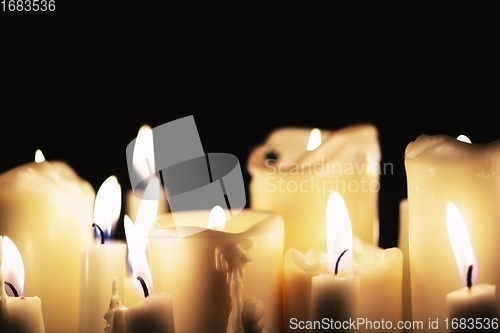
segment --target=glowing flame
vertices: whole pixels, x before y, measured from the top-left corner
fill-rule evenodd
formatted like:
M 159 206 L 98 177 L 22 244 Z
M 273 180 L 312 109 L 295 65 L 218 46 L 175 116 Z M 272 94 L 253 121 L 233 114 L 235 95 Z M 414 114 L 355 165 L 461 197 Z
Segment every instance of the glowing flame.
M 40 163 L 45 161 L 45 159 L 44 155 L 40 149 L 38 149 L 37 151 L 36 149 L 35 156 L 35 161 L 36 163 Z
M 104 233 L 109 235 L 115 227 L 120 215 L 122 198 L 121 187 L 117 180 L 116 176 L 109 176 L 102 184 L 97 192 L 94 204 L 94 222 L 102 229 Z
M 143 125 L 139 130 L 135 143 L 132 160 L 134 168 L 139 175 L 142 179 L 146 179 L 155 172 L 155 160 L 154 153 L 153 132 L 151 128 L 147 125 Z
M 20 296 L 24 296 L 24 288 L 25 272 L 22 258 L 20 253 L 18 249 L 11 239 L 6 236 L 0 237 L 1 243 L 1 253 L 2 257 L 1 262 L 1 273 L 4 277 L 4 281 L 12 284 L 15 288 Z M 10 292 L 10 288 L 6 288 L 10 296 L 14 294 Z M 5 286 L 0 286 L 3 288 Z
M 321 132 L 319 129 L 315 128 L 313 129 L 312 129 L 310 134 L 306 149 L 309 151 L 312 151 L 316 149 L 320 146 L 322 142 L 321 137 Z
M 141 297 L 144 297 L 144 291 L 140 283 L 137 279 L 139 277 L 143 279 L 150 293 L 152 290 L 152 278 L 146 255 L 144 250 L 140 232 L 137 231 L 131 219 L 125 214 L 124 221 L 124 227 L 127 241 L 128 251 L 128 259 L 131 266 L 134 279 L 136 279 L 136 287 L 138 292 Z
M 209 229 L 218 230 L 224 230 L 226 221 L 226 215 L 224 209 L 220 206 L 214 206 L 209 215 L 208 222 L 208 227 Z
M 446 207 L 446 221 L 448 234 L 462 282 L 466 282 L 468 269 L 472 265 L 473 268 L 472 273 L 472 283 L 474 283 L 476 279 L 478 270 L 477 269 L 477 262 L 473 250 L 466 224 L 462 215 L 454 203 L 448 203 Z
M 471 142 L 471 141 L 467 136 L 463 135 L 459 135 L 457 138 L 458 142 L 459 141 L 465 142 L 470 144 Z
M 347 257 L 351 257 L 352 249 L 352 227 L 348 211 L 345 203 L 341 195 L 337 192 L 332 192 L 329 196 L 327 204 L 326 221 L 327 251 L 330 271 L 334 273 L 337 260 L 344 250 L 348 250 L 339 262 L 339 267 L 345 266 L 348 261 Z
M 140 247 L 145 254 L 146 250 L 147 240 L 150 231 L 156 219 L 158 212 L 158 200 L 141 200 L 137 213 L 135 223 L 135 227 L 136 239 L 139 243 L 138 247 Z M 158 193 L 161 191 L 161 187 L 160 180 L 156 177 L 152 177 L 149 182 L 145 190 L 145 197 L 149 198 L 152 197 L 159 197 Z

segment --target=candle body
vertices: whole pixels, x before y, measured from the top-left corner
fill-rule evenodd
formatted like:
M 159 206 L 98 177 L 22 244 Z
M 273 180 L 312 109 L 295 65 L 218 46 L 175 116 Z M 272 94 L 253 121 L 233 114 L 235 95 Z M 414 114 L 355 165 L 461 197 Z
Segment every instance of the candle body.
M 262 308 L 253 308 L 249 303 L 245 303 L 243 312 L 247 318 L 255 317 L 270 332 L 281 332 L 283 316 L 282 305 L 282 271 L 284 226 L 280 216 L 270 213 L 244 210 L 227 221 L 224 231 L 207 230 L 206 212 L 178 212 L 175 217 L 175 227 L 173 227 L 172 214 L 161 215 L 151 232 L 149 240 L 149 254 L 151 271 L 155 290 L 172 293 L 172 300 L 175 305 L 174 317 L 176 332 L 191 333 L 216 333 L 225 332 L 235 310 L 242 311 L 242 304 L 235 306 L 234 301 L 233 288 L 239 288 L 241 301 L 260 300 L 264 307 L 264 318 L 258 318 L 257 314 L 262 314 Z M 189 228 L 193 231 L 176 230 L 180 228 Z M 182 235 L 189 234 L 185 237 L 178 237 L 177 232 Z M 227 259 L 227 271 L 223 270 Z M 245 251 L 249 243 L 253 245 Z M 257 313 L 247 313 L 253 309 Z M 235 264 L 233 259 L 241 260 Z
M 350 321 L 357 320 L 358 314 L 359 284 L 359 276 L 337 276 L 330 274 L 321 274 L 312 278 L 311 289 L 311 319 L 315 326 L 311 332 L 352 332 L 356 329 L 351 328 Z
M 447 294 L 446 299 L 448 313 L 447 324 L 450 332 L 461 332 L 470 331 L 475 329 L 480 330 L 487 329 L 491 331 L 498 331 L 499 326 L 496 293 L 496 289 L 494 285 L 481 284 L 467 288 L 460 289 Z
M 324 235 L 326 214 L 325 209 L 329 193 L 336 190 L 342 195 L 349 210 L 354 234 L 369 243 L 378 244 L 378 207 L 379 176 L 382 171 L 380 167 L 380 152 L 376 129 L 370 125 L 360 125 L 346 128 L 333 132 L 322 131 L 323 144 L 313 151 L 306 151 L 307 142 L 311 131 L 306 129 L 285 128 L 271 134 L 264 145 L 254 149 L 249 158 L 248 170 L 252 177 L 250 184 L 250 202 L 253 209 L 278 212 L 285 220 L 285 249 L 292 247 L 304 252 L 310 249 L 325 250 L 326 242 Z M 278 158 L 274 163 L 269 161 L 267 155 L 272 149 L 276 151 Z
M 122 243 L 112 243 L 110 244 L 101 244 L 95 245 L 84 251 L 82 263 L 81 297 L 80 306 L 80 316 L 79 320 L 80 328 L 80 333 L 87 333 L 102 332 L 106 325 L 103 315 L 109 307 L 109 285 L 116 279 L 119 288 L 124 286 L 123 281 L 125 273 L 126 244 Z M 123 294 L 123 289 L 116 291 Z
M 399 211 L 400 212 L 399 219 L 400 222 L 399 227 L 399 231 L 398 246 L 401 250 L 403 255 L 403 320 L 407 321 L 411 321 L 412 316 L 411 309 L 411 288 L 410 263 L 408 237 L 408 201 L 409 200 L 405 199 L 400 202 Z M 404 332 L 412 332 L 412 329 L 405 329 Z
M 2 299 L 0 307 L 0 329 L 2 332 L 25 333 L 45 333 L 44 319 L 42 314 L 41 301 L 39 297 L 9 297 L 4 293 L 0 297 L 6 299 Z
M 445 332 L 445 327 L 441 324 L 447 317 L 445 297 L 447 293 L 462 287 L 464 282 L 460 280 L 453 251 L 450 244 L 446 222 L 446 205 L 451 201 L 457 206 L 464 218 L 474 252 L 478 262 L 478 270 L 477 281 L 500 285 L 500 271 L 492 263 L 497 261 L 497 255 L 500 251 L 500 243 L 496 237 L 500 232 L 498 220 L 500 209 L 498 202 L 500 195 L 500 141 L 487 144 L 468 144 L 447 136 L 432 136 L 422 135 L 406 147 L 405 162 L 408 186 L 409 222 L 409 250 L 411 266 L 412 312 L 412 320 L 426 322 L 431 318 L 437 318 L 440 324 L 438 331 Z
M 79 178 L 66 163 L 45 161 L 40 163 L 32 163 L 15 168 L 0 175 L 0 234 L 8 235 L 16 244 L 23 258 L 26 276 L 25 285 L 25 294 L 39 296 L 44 306 L 44 320 L 47 331 L 51 333 L 78 332 L 78 325 L 80 294 L 81 260 L 82 251 L 94 242 L 91 224 L 95 193 L 90 184 Z M 57 295 L 64 295 L 63 303 Z

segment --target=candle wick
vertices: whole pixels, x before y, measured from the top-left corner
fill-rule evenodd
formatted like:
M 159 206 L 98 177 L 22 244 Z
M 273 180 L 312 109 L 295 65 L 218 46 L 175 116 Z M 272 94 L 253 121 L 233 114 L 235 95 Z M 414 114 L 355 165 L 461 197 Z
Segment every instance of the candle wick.
M 339 274 L 338 273 L 338 268 L 340 261 L 340 260 L 343 256 L 348 250 L 349 249 L 347 249 L 343 251 L 340 255 L 336 262 L 335 269 L 335 275 Z
M 12 283 L 5 281 L 4 280 L 5 285 L 6 285 L 10 288 L 13 293 L 15 297 L 19 297 L 18 291 L 16 289 Z
M 92 227 L 96 227 L 99 231 L 101 236 L 101 244 L 105 244 L 105 238 L 104 233 L 100 226 L 95 223 L 94 224 L 93 222 Z
M 144 292 L 144 296 L 147 297 L 149 296 L 149 292 L 146 284 L 144 280 L 141 276 L 138 276 L 137 279 L 140 283 L 142 287 Z
M 472 286 L 472 275 L 473 265 L 470 265 L 467 272 L 467 287 L 470 289 Z

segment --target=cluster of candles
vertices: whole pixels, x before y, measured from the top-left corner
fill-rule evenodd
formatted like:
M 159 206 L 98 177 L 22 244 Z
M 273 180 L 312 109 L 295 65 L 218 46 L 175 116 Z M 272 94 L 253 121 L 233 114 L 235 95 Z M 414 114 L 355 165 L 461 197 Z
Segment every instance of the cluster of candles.
M 209 210 L 168 211 L 168 193 L 159 177 L 150 173 L 154 168 L 153 130 L 146 126 L 141 127 L 134 146 L 134 167 L 139 178 L 148 179 L 142 190 L 146 200 L 127 192 L 127 213 L 123 221 L 127 241 L 113 239 L 112 235 L 121 214 L 121 187 L 115 175 L 106 179 L 97 192 L 64 162 L 48 162 L 38 150 L 34 161 L 0 175 L 0 272 L 4 288 L 0 288 L 0 327 L 4 332 L 93 333 L 173 332 L 182 333 L 244 333 L 317 332 L 334 323 L 356 322 L 355 329 L 367 332 L 383 329 L 438 331 L 446 332 L 462 329 L 469 318 L 497 329 L 498 292 L 495 287 L 500 281 L 495 256 L 500 248 L 495 236 L 500 230 L 498 219 L 500 215 L 500 143 L 473 144 L 462 138 L 423 135 L 408 145 L 405 155 L 408 196 L 400 205 L 400 238 L 398 247 L 387 249 L 378 248 L 378 196 L 380 175 L 391 165 L 382 165 L 376 128 L 366 123 L 332 131 L 295 128 L 278 129 L 251 152 L 247 168 L 252 177 L 250 187 L 251 208 L 232 211 L 223 202 Z

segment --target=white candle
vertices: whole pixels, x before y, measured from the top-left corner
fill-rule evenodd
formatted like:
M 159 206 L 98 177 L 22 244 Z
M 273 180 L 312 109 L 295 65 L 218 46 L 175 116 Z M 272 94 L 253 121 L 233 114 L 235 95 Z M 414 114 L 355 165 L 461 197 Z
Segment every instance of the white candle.
M 150 234 L 149 240 L 151 269 L 156 288 L 160 291 L 171 291 L 174 308 L 175 328 L 177 332 L 190 333 L 208 332 L 219 333 L 236 327 L 236 332 L 243 332 L 241 328 L 255 332 L 260 332 L 264 329 L 270 332 L 283 332 L 282 323 L 282 269 L 284 228 L 282 218 L 276 214 L 245 209 L 228 220 L 229 213 L 225 210 L 225 225 L 211 229 L 207 228 L 210 212 L 198 211 L 177 212 L 174 225 L 173 215 L 169 214 L 160 215 Z
M 448 316 L 445 320 L 445 325 L 452 332 L 459 332 L 478 329 L 479 330 L 488 328 L 495 331 L 499 328 L 498 317 L 496 293 L 495 285 L 489 284 L 475 284 L 478 271 L 478 265 L 476 260 L 468 233 L 466 224 L 458 208 L 452 203 L 448 203 L 446 210 L 447 229 L 459 272 L 459 275 L 465 287 L 449 293 L 446 296 Z
M 342 331 L 349 332 L 354 330 L 349 325 L 350 321 L 358 317 L 360 279 L 351 270 L 350 266 L 352 261 L 352 228 L 347 209 L 339 192 L 333 192 L 329 196 L 326 222 L 328 266 L 329 272 L 312 278 L 311 289 L 311 320 L 314 324 L 312 332 L 331 331 Z M 331 327 L 332 323 L 339 323 L 339 327 Z
M 126 243 L 112 243 L 106 235 L 110 235 L 120 216 L 121 204 L 121 187 L 114 175 L 105 180 L 97 192 L 94 209 L 94 225 L 98 231 L 98 244 L 91 246 L 83 252 L 82 263 L 81 297 L 80 308 L 80 333 L 91 333 L 103 331 L 106 323 L 102 315 L 109 307 L 109 284 L 116 278 L 119 282 L 118 287 L 123 288 L 123 280 L 125 272 L 126 248 Z M 88 223 L 91 229 L 92 224 Z
M 21 255 L 13 242 L 6 236 L 0 236 L 0 331 L 4 332 L 21 333 L 45 333 L 45 330 L 40 298 L 35 296 L 33 297 L 24 297 L 24 268 Z M 13 297 L 7 295 L 6 289 L 13 291 L 18 294 Z
M 143 125 L 139 130 L 134 146 L 132 161 L 133 165 L 133 169 L 137 174 L 140 179 L 146 179 L 156 172 L 155 165 L 155 157 L 154 150 L 153 133 L 151 127 L 147 125 Z M 142 201 L 142 194 L 147 184 L 142 184 L 144 185 L 142 189 L 136 189 L 137 193 L 131 190 L 127 191 L 126 202 L 126 214 L 130 217 L 132 221 L 136 221 L 138 209 Z M 160 199 L 158 203 L 158 210 L 157 214 L 161 214 L 168 211 L 168 202 L 165 198 L 164 188 L 161 188 L 157 196 Z
M 26 275 L 25 289 L 27 294 L 39 296 L 44 306 L 44 317 L 46 330 L 51 333 L 78 332 L 78 323 L 80 299 L 81 261 L 82 251 L 94 242 L 92 227 L 88 227 L 92 220 L 92 215 L 95 193 L 91 185 L 82 179 L 64 162 L 49 162 L 44 160 L 38 163 L 34 162 L 13 169 L 0 176 L 0 234 L 8 235 L 18 247 L 23 258 Z M 64 295 L 64 302 L 57 296 Z
M 356 329 L 363 331 L 374 331 L 378 329 L 369 322 L 377 324 L 384 320 L 394 325 L 391 329 L 396 330 L 396 323 L 402 319 L 402 288 L 403 256 L 401 250 L 397 248 L 383 249 L 363 242 L 356 237 L 352 237 L 352 245 L 343 245 L 347 248 L 351 247 L 352 263 L 350 268 L 359 280 L 358 304 L 357 317 L 364 319 L 357 324 Z M 311 314 L 307 307 L 312 301 L 311 291 L 312 287 L 311 277 L 315 275 L 318 284 L 317 288 L 324 289 L 326 284 L 334 284 L 334 279 L 319 276 L 325 275 L 325 267 L 330 267 L 326 273 L 332 276 L 331 269 L 332 265 L 326 266 L 328 256 L 317 251 L 310 251 L 310 257 L 303 256 L 296 248 L 290 248 L 285 255 L 285 317 L 287 332 L 291 333 L 300 328 L 298 322 L 306 323 L 311 321 Z M 344 202 L 337 192 L 333 192 L 330 196 L 327 208 L 327 216 L 330 216 L 330 226 L 335 215 L 344 212 L 334 219 L 342 218 L 349 221 Z M 331 242 L 336 241 L 331 235 L 340 235 L 339 231 L 327 232 L 327 237 L 331 238 Z M 379 305 L 380 300 L 383 300 L 384 306 Z M 340 288 L 342 282 L 338 282 Z M 329 255 L 334 257 L 334 253 Z M 334 291 L 337 287 L 332 287 Z
M 497 255 L 500 251 L 500 243 L 496 237 L 500 232 L 500 225 L 497 220 L 500 215 L 500 206 L 497 201 L 500 196 L 500 141 L 484 144 L 477 144 L 465 142 L 443 135 L 434 136 L 422 135 L 406 147 L 405 162 L 408 185 L 409 225 L 409 244 L 412 297 L 412 320 L 427 323 L 429 319 L 438 321 L 440 325 L 436 332 L 447 332 L 444 321 L 448 316 L 446 309 L 446 294 L 462 287 L 462 283 L 457 277 L 454 255 L 449 243 L 446 221 L 446 204 L 451 201 L 458 207 L 466 223 L 468 232 L 478 261 L 478 280 L 497 285 L 500 283 L 500 271 L 493 263 L 497 262 Z M 497 300 L 499 291 L 497 287 Z
M 254 149 L 249 158 L 248 170 L 252 177 L 250 184 L 250 201 L 252 209 L 275 211 L 283 216 L 285 223 L 285 248 L 294 247 L 300 251 L 312 249 L 324 251 L 326 245 L 324 235 L 325 209 L 329 193 L 336 191 L 342 194 L 351 215 L 354 235 L 371 244 L 378 244 L 378 197 L 380 173 L 393 171 L 383 170 L 380 165 L 381 158 L 376 129 L 370 125 L 360 125 L 343 128 L 337 131 L 321 131 L 321 143 L 309 142 L 318 137 L 318 130 L 286 128 L 273 132 L 264 144 Z

